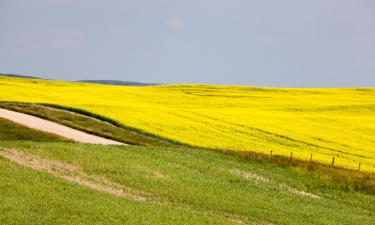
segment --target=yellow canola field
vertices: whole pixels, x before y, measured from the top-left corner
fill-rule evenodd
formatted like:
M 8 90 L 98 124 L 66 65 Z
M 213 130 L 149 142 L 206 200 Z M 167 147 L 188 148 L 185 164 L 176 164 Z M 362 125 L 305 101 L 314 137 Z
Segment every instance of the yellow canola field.
M 266 88 L 235 86 L 197 85 L 173 85 L 146 87 L 130 87 L 29 79 L 21 79 L 0 77 L 0 101 L 15 101 L 58 104 L 82 109 L 108 117 L 130 126 L 164 137 L 195 146 L 243 151 L 250 151 L 279 154 L 288 155 L 293 151 L 293 157 L 309 160 L 311 152 L 314 160 L 331 164 L 332 156 L 336 157 L 335 164 L 356 170 L 360 162 L 364 171 L 375 171 L 375 89 L 316 89 Z

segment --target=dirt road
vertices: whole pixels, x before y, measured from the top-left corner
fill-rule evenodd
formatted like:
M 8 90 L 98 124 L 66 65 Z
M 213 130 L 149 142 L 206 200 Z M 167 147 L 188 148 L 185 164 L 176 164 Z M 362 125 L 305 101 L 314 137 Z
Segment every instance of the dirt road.
M 84 143 L 100 144 L 113 145 L 125 145 L 119 142 L 104 138 L 89 134 L 83 132 L 63 125 L 33 116 L 25 114 L 4 109 L 0 108 L 0 117 L 34 129 L 35 129 L 51 133 L 79 142 Z

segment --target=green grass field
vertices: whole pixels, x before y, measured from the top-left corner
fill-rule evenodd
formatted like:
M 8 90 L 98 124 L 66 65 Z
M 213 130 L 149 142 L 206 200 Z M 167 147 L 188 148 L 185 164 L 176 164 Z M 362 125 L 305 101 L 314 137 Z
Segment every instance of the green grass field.
M 68 143 L 56 136 L 25 128 L 5 120 L 0 120 L 0 224 L 228 224 L 261 224 L 265 225 L 298 224 L 372 224 L 375 219 L 375 195 L 357 191 L 326 177 L 318 176 L 313 172 L 293 167 L 283 166 L 270 162 L 186 147 L 103 146 L 86 144 Z M 25 164 L 41 163 L 41 169 L 21 165 L 3 156 L 11 153 L 16 155 L 20 161 L 24 156 Z M 100 190 L 68 180 L 69 176 L 106 187 L 106 190 Z M 129 196 L 117 196 L 110 191 L 117 188 L 129 193 Z

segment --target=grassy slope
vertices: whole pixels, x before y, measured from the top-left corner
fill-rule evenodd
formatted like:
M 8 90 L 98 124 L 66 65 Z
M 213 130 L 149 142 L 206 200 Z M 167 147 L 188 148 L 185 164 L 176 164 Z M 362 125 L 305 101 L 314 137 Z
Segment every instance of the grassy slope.
M 350 168 L 357 169 L 358 163 L 362 162 L 362 170 L 375 171 L 374 156 L 375 106 L 375 89 L 276 89 L 245 87 L 234 87 L 195 85 L 186 85 L 151 87 L 124 87 L 37 80 L 9 78 L 0 78 L 0 100 L 50 103 L 82 109 L 108 117 L 129 126 L 185 143 L 203 147 L 252 151 L 268 153 L 272 150 L 274 154 L 290 155 L 292 151 L 294 157 L 307 160 L 313 152 L 314 159 L 324 163 L 331 163 L 332 157 L 336 156 L 336 164 Z
M 62 224 L 66 225 L 71 224 L 85 224 L 89 225 L 100 224 L 147 224 L 151 225 L 158 224 L 225 224 L 225 220 L 191 212 L 190 211 L 157 204 L 151 204 L 135 202 L 113 196 L 109 194 L 95 191 L 63 180 L 58 178 L 23 167 L 17 165 L 0 157 L 0 193 L 2 197 L 0 199 L 0 224 L 20 224 L 37 225 Z
M 308 172 L 255 160 L 245 161 L 239 157 L 212 152 L 187 148 L 159 148 L 127 146 L 117 147 L 67 143 L 57 143 L 56 137 L 11 123 L 4 120 L 0 124 L 0 149 L 14 149 L 46 159 L 55 160 L 80 167 L 85 173 L 99 176 L 125 186 L 151 194 L 152 202 L 139 202 L 116 197 L 107 193 L 102 193 L 26 167 L 20 166 L 0 156 L 0 224 L 234 224 L 232 218 L 250 224 L 372 224 L 375 219 L 375 196 L 354 191 L 331 181 L 327 178 L 319 178 Z M 315 194 L 321 199 L 301 196 L 291 192 L 290 188 Z M 269 180 L 265 182 L 253 180 L 254 174 Z M 36 141 L 45 141 L 45 143 L 25 141 L 31 137 Z M 235 169 L 246 175 L 230 173 Z M 6 141 L 5 139 L 13 140 L 16 136 L 18 141 Z
M 0 102 L 0 107 L 32 115 L 53 121 L 82 131 L 100 136 L 122 142 L 134 145 L 151 146 L 160 146 L 165 147 L 170 146 L 174 146 L 174 144 L 137 132 L 136 131 L 118 127 L 106 122 L 100 121 L 94 118 L 67 111 L 40 105 L 24 103 L 8 102 Z
M 43 173 L 16 164 L 0 156 L 0 224 L 36 224 L 41 225 L 60 224 L 151 224 L 228 224 L 227 220 L 220 217 L 191 212 L 191 211 L 158 204 L 139 203 L 116 197 L 109 194 L 98 192 Z M 0 118 L 0 151 L 5 147 L 9 149 L 18 149 L 24 145 L 36 149 L 42 149 L 45 143 L 57 143 L 47 148 L 61 147 L 72 141 L 52 134 L 28 128 L 4 119 Z M 89 151 L 94 145 L 83 145 L 71 144 L 69 148 L 84 148 Z
M 372 224 L 375 219 L 375 196 L 345 189 L 339 185 L 328 180 L 315 177 L 310 174 L 293 169 L 279 167 L 272 164 L 253 161 L 251 164 L 238 158 L 213 152 L 183 148 L 114 147 L 74 144 L 43 143 L 38 145 L 27 142 L 1 142 L 2 148 L 11 148 L 28 153 L 78 166 L 89 174 L 94 174 L 131 188 L 151 193 L 154 200 L 150 202 L 138 202 L 118 198 L 105 193 L 100 193 L 30 169 L 21 167 L 0 157 L 0 195 L 0 211 L 8 213 L 0 213 L 0 222 L 7 224 L 15 223 L 24 224 L 42 223 L 46 224 L 67 222 L 71 224 L 201 224 L 232 223 L 225 217 L 241 218 L 246 224 Z M 230 173 L 235 168 L 244 173 L 261 176 L 269 180 L 265 183 Z M 287 190 L 293 188 L 318 195 L 320 199 L 296 195 Z M 163 199 L 160 203 L 158 199 Z

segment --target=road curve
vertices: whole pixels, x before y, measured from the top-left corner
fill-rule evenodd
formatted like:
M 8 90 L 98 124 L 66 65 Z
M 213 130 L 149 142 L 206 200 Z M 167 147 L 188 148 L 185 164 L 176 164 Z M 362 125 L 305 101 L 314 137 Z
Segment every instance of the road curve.
M 93 135 L 89 134 L 83 132 L 60 124 L 43 119 L 33 116 L 26 114 L 4 109 L 0 108 L 0 117 L 14 122 L 28 127 L 46 132 L 52 133 L 78 142 L 85 143 L 97 144 L 112 145 L 126 145 L 122 143 L 108 139 Z

